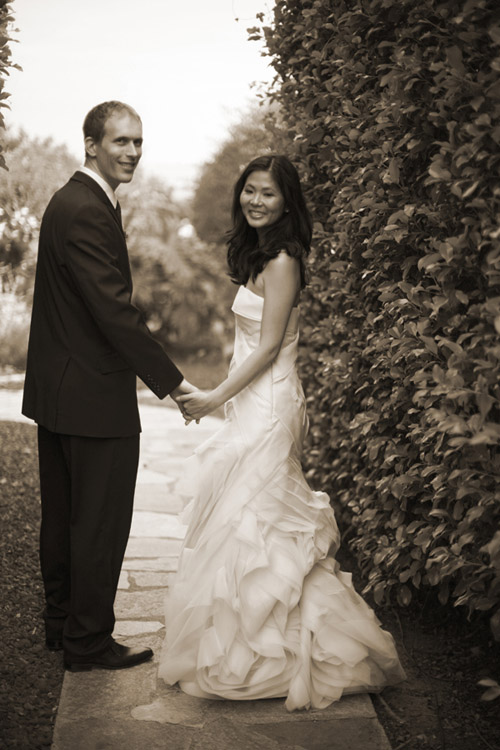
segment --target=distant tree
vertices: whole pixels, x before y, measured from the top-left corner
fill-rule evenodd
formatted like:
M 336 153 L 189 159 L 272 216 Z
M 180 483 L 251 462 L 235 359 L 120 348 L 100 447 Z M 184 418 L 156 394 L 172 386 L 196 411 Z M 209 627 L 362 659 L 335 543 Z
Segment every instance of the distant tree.
M 9 171 L 0 171 L 0 266 L 12 270 L 20 267 L 34 252 L 33 242 L 37 235 L 40 221 L 45 207 L 53 192 L 65 182 L 74 170 L 78 162 L 67 150 L 64 146 L 57 145 L 50 139 L 40 140 L 31 138 L 24 131 L 15 134 L 7 131 L 3 149 L 9 161 Z
M 277 135 L 272 125 L 269 110 L 260 109 L 252 109 L 244 115 L 241 121 L 231 129 L 229 136 L 212 159 L 203 166 L 192 203 L 192 222 L 199 238 L 205 242 L 220 244 L 223 240 L 223 235 L 230 225 L 231 202 L 233 186 L 245 165 L 253 158 L 263 153 L 276 149 Z
M 9 68 L 14 68 L 21 69 L 19 65 L 12 63 L 11 58 L 11 52 L 9 44 L 13 40 L 10 36 L 11 30 L 11 26 L 14 20 L 11 9 L 11 3 L 6 0 L 0 0 L 0 130 L 4 128 L 4 119 L 1 108 L 8 108 L 6 101 L 10 95 L 8 92 L 4 91 L 5 79 L 9 72 Z M 0 167 L 7 168 L 3 153 L 4 149 L 0 141 Z
M 124 226 L 128 236 L 128 246 L 131 251 L 143 255 L 159 253 L 163 255 L 166 247 L 171 241 L 184 217 L 184 212 L 178 201 L 173 198 L 172 189 L 159 178 L 146 175 L 139 170 L 130 184 L 120 186 L 118 194 L 122 210 Z
M 121 186 L 120 197 L 134 280 L 134 301 L 144 314 L 149 326 L 161 342 L 178 356 L 195 352 L 200 356 L 224 352 L 230 333 L 228 313 L 235 289 L 225 274 L 225 254 L 193 237 L 182 235 L 187 223 L 186 211 L 173 199 L 171 189 L 158 179 L 138 175 L 130 186 Z

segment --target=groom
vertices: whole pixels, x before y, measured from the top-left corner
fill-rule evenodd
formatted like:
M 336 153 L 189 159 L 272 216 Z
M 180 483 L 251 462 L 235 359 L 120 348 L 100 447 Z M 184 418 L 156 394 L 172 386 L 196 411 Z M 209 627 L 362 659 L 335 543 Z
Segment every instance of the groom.
M 140 425 L 136 392 L 136 375 L 161 399 L 168 394 L 175 398 L 192 389 L 152 335 L 137 308 L 131 303 L 132 281 L 119 205 L 114 192 L 120 183 L 130 183 L 142 152 L 142 123 L 137 113 L 126 104 L 111 100 L 94 107 L 84 120 L 85 163 L 50 200 L 41 224 L 22 414 L 37 421 L 41 496 L 40 560 L 46 600 L 44 615 L 47 648 L 54 650 L 64 649 L 64 667 L 75 672 L 97 668 L 119 669 L 133 666 L 152 658 L 152 649 L 128 648 L 111 638 L 115 620 L 113 606 L 120 571 L 130 529 L 139 452 Z

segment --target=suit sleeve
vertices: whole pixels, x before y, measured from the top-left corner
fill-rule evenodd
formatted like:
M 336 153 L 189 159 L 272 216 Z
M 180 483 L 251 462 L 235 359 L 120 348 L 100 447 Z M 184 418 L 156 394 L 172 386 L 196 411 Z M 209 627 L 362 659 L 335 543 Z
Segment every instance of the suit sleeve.
M 106 207 L 88 203 L 80 208 L 69 224 L 65 247 L 65 264 L 97 326 L 110 344 L 128 365 L 159 398 L 163 398 L 178 386 L 184 377 L 150 332 L 141 313 L 131 302 L 131 291 L 120 267 L 119 257 L 120 249 L 112 238 L 117 232 L 113 218 Z

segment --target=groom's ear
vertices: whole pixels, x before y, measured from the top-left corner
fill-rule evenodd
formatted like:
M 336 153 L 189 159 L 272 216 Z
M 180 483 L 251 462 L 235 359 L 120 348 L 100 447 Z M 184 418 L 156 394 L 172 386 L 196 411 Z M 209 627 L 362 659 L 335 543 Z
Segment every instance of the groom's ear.
M 95 158 L 96 154 L 95 149 L 95 143 L 94 139 L 90 136 L 87 136 L 84 141 L 86 157 L 87 156 L 91 158 Z

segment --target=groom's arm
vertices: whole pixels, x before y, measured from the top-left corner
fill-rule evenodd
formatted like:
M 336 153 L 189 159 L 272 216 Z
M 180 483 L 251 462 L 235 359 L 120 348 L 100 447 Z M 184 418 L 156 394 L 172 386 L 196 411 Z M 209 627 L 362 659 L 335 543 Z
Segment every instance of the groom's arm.
M 119 259 L 119 250 L 113 241 L 115 229 L 113 219 L 105 207 L 90 202 L 78 208 L 69 226 L 65 246 L 64 262 L 88 309 L 100 331 L 127 364 L 160 399 L 180 387 L 184 379 L 182 374 L 150 332 L 140 311 L 131 303 L 129 286 L 120 268 Z

